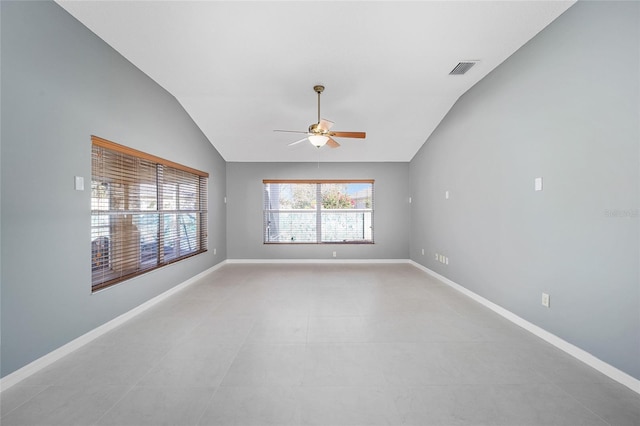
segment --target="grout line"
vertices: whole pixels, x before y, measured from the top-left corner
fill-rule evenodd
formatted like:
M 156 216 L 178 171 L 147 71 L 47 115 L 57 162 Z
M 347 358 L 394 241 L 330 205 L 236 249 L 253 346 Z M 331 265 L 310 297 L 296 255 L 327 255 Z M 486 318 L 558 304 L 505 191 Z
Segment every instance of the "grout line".
M 606 425 L 611 426 L 612 426 L 610 422 L 609 422 L 601 416 L 579 400 L 570 393 L 559 386 L 559 384 L 551 382 L 552 385 L 568 396 L 589 412 L 596 416 L 598 418 L 602 420 Z M 596 384 L 600 385 L 597 383 L 590 383 L 591 387 L 592 386 Z
M 120 398 L 119 398 L 106 410 L 105 411 L 93 424 L 95 425 L 99 424 L 102 419 L 110 412 L 114 409 L 113 408 L 123 400 L 124 400 L 127 395 L 132 391 L 135 386 L 135 384 L 133 384 L 124 392 L 123 393 Z
M 246 343 L 249 335 L 255 326 L 256 322 L 255 318 L 252 318 L 253 322 L 252 326 L 248 330 L 242 342 L 238 346 L 238 348 L 233 356 L 230 361 L 229 365 L 224 373 L 221 378 L 213 393 L 207 402 L 202 412 L 198 417 L 196 425 L 200 425 L 200 423 L 210 405 L 222 386 L 222 384 L 227 376 L 230 370 L 238 356 L 238 355 Z
M 33 395 L 22 403 L 5 413 L 0 413 L 0 418 L 4 418 L 5 417 L 17 409 L 23 406 L 48 389 L 54 386 L 55 385 L 48 384 L 46 385 L 32 385 L 35 386 L 43 386 L 43 389 Z M 0 424 L 2 424 L 1 420 Z
M 227 368 L 223 375 L 221 377 L 220 381 L 209 399 L 206 404 L 203 404 L 204 408 L 198 417 L 195 425 L 199 425 L 206 412 L 211 405 L 215 397 L 221 388 L 223 383 L 240 352 L 245 345 L 251 332 L 255 326 L 257 322 L 255 318 L 251 317 L 253 322 L 251 326 L 246 333 L 243 340 L 239 345 L 235 353 L 231 359 Z M 234 287 L 234 293 L 238 292 L 241 285 L 245 283 L 249 279 L 245 275 Z M 246 318 L 244 315 L 242 318 Z

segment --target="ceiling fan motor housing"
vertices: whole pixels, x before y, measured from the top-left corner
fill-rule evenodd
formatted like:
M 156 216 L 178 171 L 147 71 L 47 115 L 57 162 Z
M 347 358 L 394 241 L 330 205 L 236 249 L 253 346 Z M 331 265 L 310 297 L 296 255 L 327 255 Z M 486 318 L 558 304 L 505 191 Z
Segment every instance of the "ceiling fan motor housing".
M 323 129 L 318 129 L 318 127 L 319 123 L 315 123 L 310 125 L 308 131 L 313 134 L 322 134 L 327 133 L 321 130 Z

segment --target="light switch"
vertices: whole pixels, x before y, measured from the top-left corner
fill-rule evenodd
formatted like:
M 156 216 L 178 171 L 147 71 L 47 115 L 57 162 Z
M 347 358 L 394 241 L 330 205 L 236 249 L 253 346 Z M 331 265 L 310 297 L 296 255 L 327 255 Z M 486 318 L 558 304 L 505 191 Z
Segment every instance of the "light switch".
M 83 191 L 84 189 L 84 178 L 81 176 L 75 176 L 74 184 L 75 190 L 79 191 Z
M 543 182 L 542 177 L 537 177 L 539 178 L 535 178 L 534 183 L 534 187 L 535 191 L 542 191 L 543 187 Z
M 449 199 L 449 191 L 445 191 L 445 199 Z

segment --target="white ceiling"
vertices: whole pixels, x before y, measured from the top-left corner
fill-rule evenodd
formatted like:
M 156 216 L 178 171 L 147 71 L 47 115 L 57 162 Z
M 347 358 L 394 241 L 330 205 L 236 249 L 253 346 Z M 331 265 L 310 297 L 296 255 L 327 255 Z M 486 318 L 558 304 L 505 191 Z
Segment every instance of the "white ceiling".
M 60 5 L 173 95 L 227 161 L 410 161 L 459 97 L 574 3 L 570 1 L 339 1 L 75 1 L 57 0 Z M 337 149 L 325 147 L 318 150 L 308 143 L 287 146 L 305 135 L 278 133 L 273 129 L 306 130 L 317 118 L 317 96 L 313 88 L 317 83 L 327 86 L 322 96 L 322 117 L 336 122 L 332 131 L 367 131 L 367 139 L 337 139 L 343 145 Z M 481 60 L 464 76 L 447 75 L 462 60 Z

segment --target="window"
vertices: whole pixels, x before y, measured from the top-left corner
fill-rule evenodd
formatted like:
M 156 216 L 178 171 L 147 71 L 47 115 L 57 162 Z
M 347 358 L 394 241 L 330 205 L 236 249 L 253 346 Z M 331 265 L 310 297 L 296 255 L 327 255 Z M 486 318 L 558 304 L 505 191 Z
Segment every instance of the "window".
M 92 290 L 96 291 L 148 271 L 206 251 L 207 247 L 207 173 L 193 169 L 92 136 L 91 226 L 91 254 Z
M 302 181 L 272 180 L 264 180 L 263 221 L 263 229 L 264 243 L 373 243 L 373 180 L 354 180 L 350 181 L 332 180 L 306 180 Z

